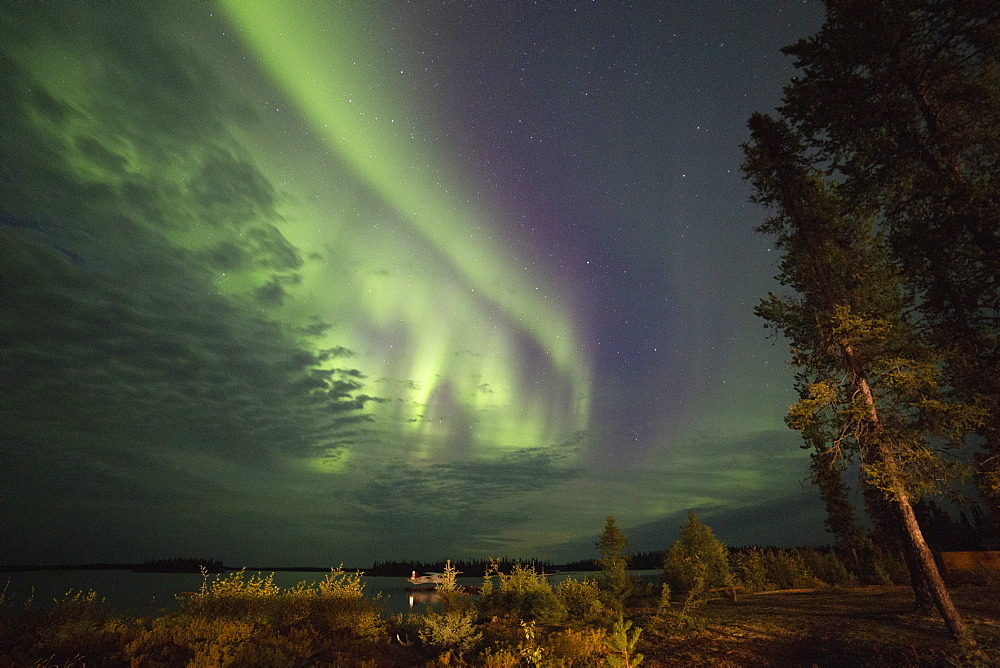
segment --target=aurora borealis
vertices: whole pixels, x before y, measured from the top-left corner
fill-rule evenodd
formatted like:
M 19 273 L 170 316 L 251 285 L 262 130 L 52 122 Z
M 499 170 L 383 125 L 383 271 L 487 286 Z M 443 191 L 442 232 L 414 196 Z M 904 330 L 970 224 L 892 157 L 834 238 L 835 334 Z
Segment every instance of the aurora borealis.
M 820 26 L 820 4 L 728 2 L 270 2 L 230 0 L 220 3 L 10 3 L 1 12 L 0 234 L 2 407 L 3 515 L 0 548 L 7 562 L 74 563 L 203 554 L 234 564 L 366 565 L 380 559 L 511 556 L 571 559 L 588 557 L 606 515 L 615 514 L 637 550 L 665 548 L 686 510 L 695 509 L 730 544 L 824 542 L 819 496 L 806 486 L 807 458 L 781 420 L 793 397 L 783 346 L 768 341 L 752 306 L 773 287 L 773 260 L 739 174 L 745 118 L 775 105 L 793 69 L 777 50 Z

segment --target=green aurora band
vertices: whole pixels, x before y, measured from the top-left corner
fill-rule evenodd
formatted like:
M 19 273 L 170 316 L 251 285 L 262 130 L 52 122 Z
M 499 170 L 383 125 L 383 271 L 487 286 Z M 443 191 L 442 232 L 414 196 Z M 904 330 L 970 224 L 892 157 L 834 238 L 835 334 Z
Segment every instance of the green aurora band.
M 363 15 L 364 4 L 299 3 L 292 12 L 284 2 L 225 2 L 232 23 L 325 145 L 394 212 L 387 235 L 370 237 L 354 248 L 355 260 L 367 269 L 372 257 L 393 258 L 392 266 L 354 274 L 351 301 L 363 306 L 364 317 L 331 332 L 330 345 L 343 345 L 365 354 L 362 368 L 369 377 L 406 380 L 405 400 L 376 409 L 381 417 L 398 419 L 415 440 L 418 456 L 433 457 L 433 444 L 445 441 L 482 455 L 497 447 L 508 449 L 545 445 L 588 426 L 590 370 L 566 299 L 529 272 L 518 260 L 499 249 L 499 224 L 484 207 L 463 196 L 459 175 L 447 175 L 447 157 L 425 149 L 425 143 L 414 139 L 416 103 L 384 94 L 393 84 L 390 74 L 370 67 L 379 59 L 362 37 L 380 27 L 376 18 Z M 334 298 L 323 305 L 322 276 L 305 282 L 316 292 L 321 316 L 337 322 L 345 301 Z M 531 369 L 521 339 L 525 334 L 544 354 L 551 369 Z M 321 236 L 329 224 L 322 219 L 313 222 Z
M 0 16 L 0 121 L 0 162 L 9 186 L 0 190 L 0 265 L 13 280 L 2 315 L 4 366 L 15 379 L 0 411 L 12 445 L 5 451 L 14 489 L 8 540 L 30 537 L 43 555 L 57 535 L 73 558 L 101 560 L 97 550 L 114 543 L 122 559 L 142 560 L 190 544 L 230 560 L 370 559 L 396 555 L 430 560 L 450 555 L 532 554 L 567 540 L 566 557 L 583 554 L 608 512 L 630 527 L 687 510 L 755 507 L 775 500 L 808 464 L 795 436 L 780 423 L 790 383 L 760 384 L 767 359 L 737 355 L 735 346 L 694 355 L 720 322 L 699 301 L 713 287 L 717 266 L 702 266 L 693 241 L 666 238 L 681 264 L 662 263 L 678 284 L 661 358 L 644 357 L 643 375 L 604 368 L 598 347 L 605 287 L 560 268 L 521 238 L 521 203 L 492 196 L 482 144 L 463 145 L 462 109 L 428 90 L 435 72 L 411 75 L 393 62 L 420 63 L 421 36 L 389 18 L 392 2 L 225 2 L 213 3 L 101 3 L 13 3 Z M 759 336 L 759 322 L 735 316 L 734 341 Z

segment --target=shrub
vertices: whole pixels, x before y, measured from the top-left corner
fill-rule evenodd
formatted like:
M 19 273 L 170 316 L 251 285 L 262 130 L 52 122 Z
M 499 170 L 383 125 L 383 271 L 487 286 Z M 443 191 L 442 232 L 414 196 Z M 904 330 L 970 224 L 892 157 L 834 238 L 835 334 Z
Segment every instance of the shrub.
M 131 632 L 124 618 L 113 613 L 108 604 L 93 591 L 84 592 L 71 590 L 62 597 L 54 599 L 52 607 L 34 610 L 26 609 L 25 614 L 22 642 L 27 641 L 25 649 L 42 649 L 50 655 L 49 660 L 59 662 L 71 661 L 79 657 L 112 656 L 120 653 L 121 649 L 131 636 Z
M 803 557 L 796 551 L 775 549 L 768 551 L 766 564 L 767 568 L 767 577 L 773 588 L 782 589 L 814 588 L 818 585 L 816 579 L 810 575 L 806 569 Z
M 545 665 L 575 666 L 592 666 L 601 664 L 601 659 L 606 656 L 608 651 L 606 643 L 607 633 L 604 629 L 584 628 L 586 629 L 567 629 L 547 634 L 542 648 L 545 656 L 551 657 L 551 662 Z
M 188 666 L 229 666 L 236 662 L 242 648 L 250 641 L 256 630 L 255 624 L 224 617 L 191 616 L 184 613 L 156 618 L 147 629 L 141 630 L 127 648 L 132 657 L 134 665 L 151 666 L 183 665 Z
M 442 613 L 438 613 L 429 610 L 420 617 L 419 622 L 422 626 L 418 631 L 418 636 L 423 643 L 437 650 L 444 651 L 455 650 L 461 652 L 468 651 L 482 640 L 482 633 L 477 631 L 475 625 L 475 614 L 470 611 L 454 610 Z
M 559 583 L 555 590 L 555 595 L 565 609 L 570 621 L 585 625 L 597 623 L 607 615 L 608 610 L 602 601 L 600 587 L 596 581 L 589 579 L 580 581 L 573 578 L 569 578 Z
M 596 561 L 602 571 L 604 579 L 602 583 L 609 593 L 611 603 L 616 609 L 621 610 L 625 600 L 632 592 L 632 582 L 627 573 L 628 563 L 628 558 L 621 554 L 628 542 L 625 536 L 616 525 L 616 518 L 612 515 L 606 518 L 605 528 L 595 545 L 602 556 Z
M 516 564 L 508 575 L 501 572 L 493 562 L 487 570 L 480 598 L 477 605 L 480 612 L 487 617 L 500 617 L 545 623 L 558 623 L 566 616 L 566 609 L 554 592 L 544 573 L 537 573 L 533 567 Z M 492 581 L 493 576 L 499 579 L 499 587 L 494 587 Z
M 207 572 L 203 571 L 204 580 L 201 590 L 194 595 L 187 598 L 182 605 L 181 610 L 193 616 L 237 618 L 265 623 L 273 618 L 280 588 L 273 583 L 273 573 L 266 576 L 258 574 L 248 576 L 243 569 L 228 575 L 220 576 L 210 581 Z
M 619 617 L 613 626 L 605 641 L 606 647 L 609 653 L 607 659 L 608 665 L 625 668 L 629 668 L 640 665 L 644 659 L 643 655 L 635 651 L 641 632 L 640 627 L 629 633 L 632 626 L 632 622 Z
M 309 621 L 319 632 L 327 634 L 346 635 L 356 639 L 370 641 L 384 637 L 388 629 L 388 623 L 382 616 L 377 596 L 374 600 L 364 596 L 364 586 L 361 573 L 346 573 L 340 568 L 331 570 L 324 579 L 316 583 L 316 593 Z
M 485 668 L 516 668 L 520 662 L 519 656 L 515 651 L 508 648 L 500 647 L 495 647 L 485 650 L 479 657 L 479 664 Z
M 822 551 L 815 549 L 803 549 L 801 551 L 807 571 L 814 577 L 829 586 L 837 587 L 854 585 L 857 581 L 848 571 L 846 567 L 837 554 L 833 550 Z

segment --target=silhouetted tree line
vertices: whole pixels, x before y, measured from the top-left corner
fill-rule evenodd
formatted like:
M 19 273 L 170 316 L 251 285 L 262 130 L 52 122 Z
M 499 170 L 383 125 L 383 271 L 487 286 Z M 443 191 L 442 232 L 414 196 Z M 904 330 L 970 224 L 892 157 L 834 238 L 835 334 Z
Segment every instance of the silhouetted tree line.
M 956 518 L 932 500 L 923 500 L 914 507 L 920 526 L 929 545 L 936 551 L 956 551 L 981 549 L 990 536 L 991 527 L 988 516 L 980 506 L 973 504 L 959 511 Z
M 495 563 L 505 572 L 510 570 L 516 565 L 530 565 L 539 571 L 552 572 L 560 569 L 549 561 L 514 559 L 506 557 L 495 559 L 451 560 L 452 567 L 457 569 L 462 576 L 475 577 L 482 577 L 491 563 Z M 447 559 L 432 562 L 416 561 L 374 561 L 371 570 L 365 571 L 365 575 L 380 576 L 410 576 L 413 570 L 419 573 L 444 571 Z

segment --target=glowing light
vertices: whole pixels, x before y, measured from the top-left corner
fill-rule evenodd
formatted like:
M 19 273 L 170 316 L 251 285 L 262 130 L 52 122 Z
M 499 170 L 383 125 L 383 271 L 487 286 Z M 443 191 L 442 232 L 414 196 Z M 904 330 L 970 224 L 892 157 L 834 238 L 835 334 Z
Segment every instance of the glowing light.
M 362 235 L 337 216 L 326 228 L 337 231 L 355 265 L 349 292 L 322 298 L 324 278 L 305 274 L 303 284 L 324 316 L 335 322 L 345 308 L 356 315 L 330 333 L 330 341 L 359 351 L 359 364 L 379 390 L 404 379 L 411 382 L 396 402 L 378 408 L 380 417 L 397 421 L 401 433 L 415 438 L 413 457 L 432 457 L 435 443 L 446 442 L 468 448 L 535 446 L 586 426 L 589 416 L 589 362 L 579 356 L 581 346 L 571 310 L 552 282 L 530 272 L 500 245 L 502 225 L 483 204 L 466 195 L 474 189 L 449 167 L 454 159 L 413 138 L 430 134 L 420 131 L 416 102 L 396 93 L 401 72 L 386 65 L 379 70 L 376 46 L 364 37 L 377 31 L 381 23 L 364 2 L 349 6 L 321 3 L 243 2 L 225 1 L 230 20 L 326 146 L 392 211 L 389 215 L 375 215 Z M 312 216 L 324 216 L 322 205 L 314 205 Z

